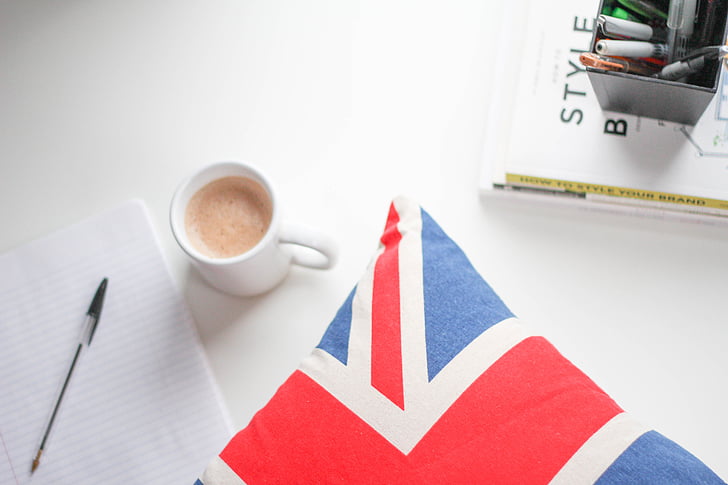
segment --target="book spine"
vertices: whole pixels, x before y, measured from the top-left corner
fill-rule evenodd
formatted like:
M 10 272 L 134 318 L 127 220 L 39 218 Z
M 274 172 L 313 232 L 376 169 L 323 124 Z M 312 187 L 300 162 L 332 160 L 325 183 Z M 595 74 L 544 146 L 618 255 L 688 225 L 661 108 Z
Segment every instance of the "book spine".
M 586 196 L 603 196 L 605 200 L 612 200 L 617 203 L 621 202 L 638 201 L 661 208 L 692 212 L 704 213 L 728 217 L 728 201 L 724 200 L 681 194 L 657 191 L 588 183 L 510 173 L 505 173 L 506 183 L 513 186 L 538 188 L 566 194 L 582 194 Z

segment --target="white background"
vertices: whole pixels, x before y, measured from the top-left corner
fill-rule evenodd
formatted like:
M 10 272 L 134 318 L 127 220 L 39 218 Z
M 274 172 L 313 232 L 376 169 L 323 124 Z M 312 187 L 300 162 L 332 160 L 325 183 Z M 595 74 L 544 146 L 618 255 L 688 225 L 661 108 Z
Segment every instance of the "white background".
M 416 199 L 466 251 L 477 268 L 517 315 L 528 321 L 635 416 L 683 445 L 728 478 L 728 351 L 728 228 L 545 207 L 541 204 L 479 198 L 477 189 L 493 65 L 499 7 L 496 2 L 357 1 L 47 0 L 0 0 L 0 252 L 133 198 L 141 198 L 149 207 L 174 277 L 192 309 L 211 364 L 237 427 L 243 427 L 314 345 L 371 258 L 392 197 L 403 193 Z M 228 159 L 254 161 L 273 178 L 288 217 L 331 233 L 341 244 L 341 260 L 334 270 L 323 272 L 294 268 L 285 282 L 270 294 L 248 300 L 226 296 L 206 287 L 171 237 L 167 219 L 168 203 L 179 180 L 206 163 Z

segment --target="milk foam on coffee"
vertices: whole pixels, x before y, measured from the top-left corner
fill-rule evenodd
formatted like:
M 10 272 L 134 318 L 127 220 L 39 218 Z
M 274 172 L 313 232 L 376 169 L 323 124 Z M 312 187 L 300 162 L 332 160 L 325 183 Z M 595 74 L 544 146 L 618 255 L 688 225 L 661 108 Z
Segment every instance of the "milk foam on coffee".
M 260 183 L 247 177 L 237 176 L 228 176 L 213 181 L 204 186 L 193 195 L 187 206 L 185 214 L 185 229 L 191 244 L 201 253 L 211 258 L 226 258 L 236 256 L 253 248 L 262 238 L 268 229 L 272 216 L 272 207 L 270 199 L 266 191 Z

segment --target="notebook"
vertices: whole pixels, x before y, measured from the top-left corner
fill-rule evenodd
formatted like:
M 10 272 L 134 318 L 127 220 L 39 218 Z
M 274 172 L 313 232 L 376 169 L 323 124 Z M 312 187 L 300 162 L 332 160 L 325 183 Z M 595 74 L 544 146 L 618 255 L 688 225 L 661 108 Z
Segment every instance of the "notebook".
M 171 279 L 144 204 L 132 200 L 102 214 L 25 245 L 0 256 L 0 390 L 0 484 L 49 483 L 97 484 L 106 483 L 134 483 L 155 484 L 188 483 L 232 436 L 232 425 L 208 366 L 191 315 Z M 102 314 L 92 342 L 76 366 L 38 468 L 31 476 L 31 466 L 61 385 L 68 370 L 93 293 L 104 276 L 109 282 Z

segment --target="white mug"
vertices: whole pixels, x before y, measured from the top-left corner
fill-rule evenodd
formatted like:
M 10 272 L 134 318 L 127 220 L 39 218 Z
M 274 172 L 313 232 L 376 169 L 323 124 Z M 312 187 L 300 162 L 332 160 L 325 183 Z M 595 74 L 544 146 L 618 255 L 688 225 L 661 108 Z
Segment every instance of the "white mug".
M 257 169 L 248 164 L 239 162 L 220 162 L 206 166 L 183 181 L 174 193 L 170 208 L 170 223 L 173 234 L 179 245 L 190 258 L 201 274 L 212 286 L 227 293 L 239 296 L 250 296 L 264 293 L 279 284 L 286 276 L 291 264 L 320 269 L 328 269 L 335 264 L 337 252 L 335 243 L 321 232 L 305 226 L 295 225 L 281 220 L 280 207 L 268 178 Z M 239 254 L 228 257 L 215 257 L 204 254 L 193 245 L 186 230 L 185 219 L 187 207 L 192 197 L 202 188 L 213 181 L 230 176 L 239 176 L 249 178 L 260 184 L 265 191 L 271 206 L 271 218 L 267 230 L 259 241 L 251 248 Z M 294 246 L 302 246 L 309 249 L 303 250 Z

